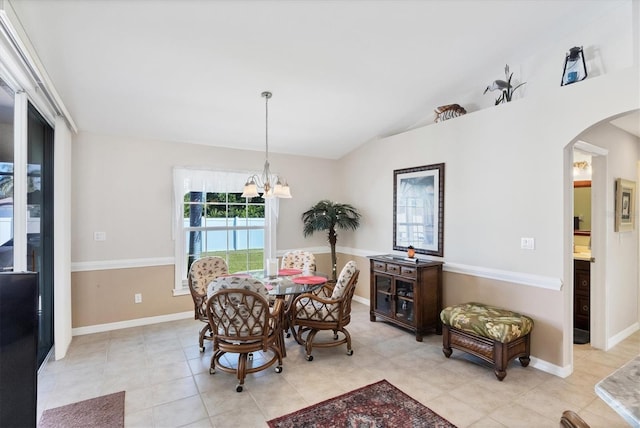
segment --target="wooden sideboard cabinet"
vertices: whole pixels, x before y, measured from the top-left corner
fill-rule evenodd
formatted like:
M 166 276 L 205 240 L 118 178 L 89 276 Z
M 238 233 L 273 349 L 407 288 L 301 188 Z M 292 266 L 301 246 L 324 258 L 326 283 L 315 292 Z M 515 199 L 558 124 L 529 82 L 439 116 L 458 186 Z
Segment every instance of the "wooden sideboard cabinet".
M 438 334 L 442 334 L 442 327 L 440 319 L 440 313 L 442 309 L 442 262 L 421 260 L 417 262 L 390 255 L 370 256 L 370 318 L 372 322 L 379 318 L 415 332 L 417 341 L 422 341 L 424 333 L 432 329 Z

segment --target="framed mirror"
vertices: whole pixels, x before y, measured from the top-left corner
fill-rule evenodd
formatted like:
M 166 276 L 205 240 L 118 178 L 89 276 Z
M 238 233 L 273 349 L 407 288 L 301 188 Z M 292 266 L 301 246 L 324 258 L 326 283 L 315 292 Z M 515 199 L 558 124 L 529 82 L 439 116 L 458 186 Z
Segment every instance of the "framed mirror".
M 444 163 L 436 164 L 410 168 L 394 170 L 393 227 L 393 250 L 407 251 L 410 245 L 420 254 L 443 256 L 444 204 Z

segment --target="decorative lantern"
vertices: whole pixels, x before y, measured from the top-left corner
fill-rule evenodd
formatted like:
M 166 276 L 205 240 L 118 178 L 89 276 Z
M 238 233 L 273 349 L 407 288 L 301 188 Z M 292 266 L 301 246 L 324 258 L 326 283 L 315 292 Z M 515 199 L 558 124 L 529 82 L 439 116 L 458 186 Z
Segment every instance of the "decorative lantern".
M 565 60 L 561 86 L 577 82 L 583 80 L 587 77 L 587 72 L 583 49 L 582 47 L 572 47 L 566 55 Z

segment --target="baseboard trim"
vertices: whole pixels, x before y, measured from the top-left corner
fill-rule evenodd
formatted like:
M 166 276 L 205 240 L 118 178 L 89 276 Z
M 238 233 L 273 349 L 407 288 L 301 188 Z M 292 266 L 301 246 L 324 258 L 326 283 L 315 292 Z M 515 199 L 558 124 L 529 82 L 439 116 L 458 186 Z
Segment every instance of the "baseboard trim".
M 618 333 L 608 339 L 607 344 L 607 350 L 612 348 L 621 342 L 640 329 L 640 323 L 637 322 Z
M 72 330 L 72 336 L 77 336 L 95 333 L 105 332 L 109 331 L 154 324 L 163 322 L 179 320 L 193 318 L 194 314 L 192 311 L 156 316 L 123 321 L 103 324 L 74 328 Z
M 573 366 L 571 365 L 563 367 L 558 366 L 541 359 L 531 356 L 530 359 L 530 366 L 534 368 L 542 371 L 559 377 L 564 378 L 568 377 L 573 371 Z

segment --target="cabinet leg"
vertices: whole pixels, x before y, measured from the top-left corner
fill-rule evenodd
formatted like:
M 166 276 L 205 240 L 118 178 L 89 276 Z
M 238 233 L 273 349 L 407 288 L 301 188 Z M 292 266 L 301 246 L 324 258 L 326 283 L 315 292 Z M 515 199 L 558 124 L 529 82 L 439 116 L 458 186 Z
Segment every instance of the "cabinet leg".
M 371 322 L 375 322 L 376 320 L 376 316 L 372 313 L 370 313 L 370 320 Z

